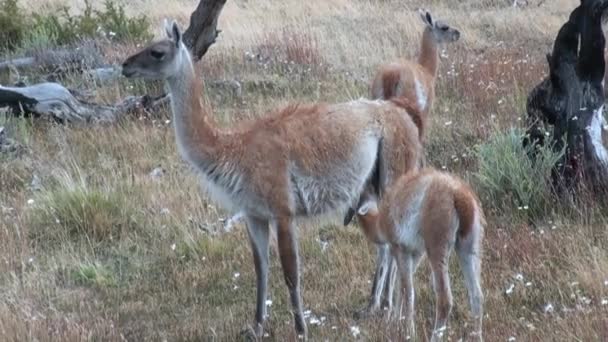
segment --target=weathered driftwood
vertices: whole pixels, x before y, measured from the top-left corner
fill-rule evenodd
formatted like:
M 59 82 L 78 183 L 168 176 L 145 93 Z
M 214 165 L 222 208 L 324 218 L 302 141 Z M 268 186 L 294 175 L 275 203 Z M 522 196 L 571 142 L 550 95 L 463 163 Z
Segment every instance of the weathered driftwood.
M 524 144 L 543 145 L 548 141 L 557 150 L 565 150 L 565 154 L 554 170 L 554 179 L 559 189 L 576 189 L 583 185 L 587 189 L 604 194 L 608 189 L 608 151 L 603 143 L 602 137 L 605 123 L 603 112 L 605 99 L 603 81 L 605 74 L 605 65 L 604 52 L 605 40 L 601 25 L 601 17 L 608 4 L 603 5 L 590 1 L 575 9 L 560 30 L 555 40 L 553 52 L 547 56 L 550 71 L 550 75 L 532 90 L 528 98 L 527 109 L 530 126 Z
M 154 110 L 168 101 L 168 97 L 152 98 L 148 96 L 130 97 L 113 106 L 101 105 L 77 99 L 74 94 L 60 84 L 48 82 L 25 87 L 0 87 L 0 107 L 8 106 L 16 113 L 26 113 L 49 118 L 64 122 L 113 122 L 128 113 L 140 110 Z

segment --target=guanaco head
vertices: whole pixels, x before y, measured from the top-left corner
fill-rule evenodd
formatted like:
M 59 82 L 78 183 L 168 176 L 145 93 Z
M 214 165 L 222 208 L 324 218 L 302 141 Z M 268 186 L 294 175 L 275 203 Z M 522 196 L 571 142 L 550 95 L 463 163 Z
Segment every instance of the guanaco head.
M 460 37 L 460 32 L 456 29 L 451 27 L 439 20 L 434 20 L 430 12 L 425 10 L 420 9 L 419 13 L 422 20 L 431 32 L 438 43 L 449 43 L 458 41 Z
M 176 22 L 164 20 L 164 29 L 168 38 L 153 43 L 137 53 L 127 58 L 122 66 L 122 74 L 127 77 L 140 77 L 148 79 L 167 79 L 174 75 L 178 72 L 182 58 L 189 53 L 182 53 L 187 50 L 182 42 L 182 34 Z
M 385 238 L 379 229 L 379 221 L 380 215 L 377 202 L 375 199 L 369 199 L 360 206 L 357 211 L 358 215 L 359 222 L 364 233 L 368 239 L 376 243 L 386 243 Z

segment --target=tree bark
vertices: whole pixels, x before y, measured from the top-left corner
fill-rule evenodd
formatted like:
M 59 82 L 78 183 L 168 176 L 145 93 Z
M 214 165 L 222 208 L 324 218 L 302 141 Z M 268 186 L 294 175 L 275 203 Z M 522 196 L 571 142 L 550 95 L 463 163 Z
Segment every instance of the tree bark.
M 216 39 L 221 31 L 217 29 L 218 18 L 227 0 L 201 0 L 193 13 L 191 14 L 189 26 L 183 36 L 184 42 L 191 52 L 196 61 L 200 60 L 206 53 L 211 45 L 215 43 Z
M 565 150 L 563 157 L 554 168 L 554 182 L 559 190 L 571 191 L 581 189 L 604 195 L 608 190 L 608 151 L 603 142 L 603 133 L 605 129 L 604 108 L 605 97 L 604 82 L 605 72 L 604 41 L 600 18 L 607 5 L 595 5 L 592 0 L 572 11 L 569 21 L 563 25 L 555 40 L 553 53 L 546 56 L 551 74 L 534 88 L 529 95 L 527 103 L 528 121 L 529 126 L 523 145 L 543 146 L 550 142 L 554 150 Z M 530 154 L 535 155 L 535 147 Z

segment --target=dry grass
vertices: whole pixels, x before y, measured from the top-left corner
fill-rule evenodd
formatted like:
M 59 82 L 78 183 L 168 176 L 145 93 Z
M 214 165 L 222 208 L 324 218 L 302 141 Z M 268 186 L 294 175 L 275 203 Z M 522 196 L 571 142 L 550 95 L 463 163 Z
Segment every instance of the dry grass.
M 1 117 L 13 137 L 27 147 L 21 156 L 0 155 L 0 334 L 5 341 L 59 341 L 104 340 L 113 341 L 234 340 L 253 317 L 255 276 L 244 226 L 226 234 L 220 229 L 227 214 L 200 195 L 197 179 L 177 154 L 168 113 L 152 118 L 129 118 L 113 126 L 75 127 Z M 370 75 L 380 63 L 399 56 L 413 56 L 417 49 L 421 25 L 412 8 L 425 7 L 463 32 L 463 41 L 445 49 L 427 154 L 432 165 L 449 169 L 468 179 L 479 169 L 474 146 L 485 143 L 492 134 L 520 126 L 527 92 L 545 73 L 544 55 L 575 0 L 556 0 L 513 10 L 508 0 L 426 1 L 316 0 L 256 1 L 228 1 L 220 20 L 221 36 L 201 65 L 208 84 L 206 96 L 222 123 L 258 116 L 288 101 L 341 101 L 366 95 Z M 486 297 L 485 338 L 491 341 L 608 341 L 608 214 L 588 205 L 564 214 L 557 209 L 531 222 L 514 205 L 487 203 L 488 217 L 483 274 Z M 303 293 L 305 306 L 322 324 L 308 324 L 312 340 L 353 340 L 351 327 L 359 326 L 363 340 L 394 340 L 400 336 L 397 324 L 379 318 L 355 322 L 352 313 L 366 303 L 375 252 L 355 227 L 302 226 L 300 245 L 303 257 Z M 293 336 L 288 300 L 274 247 L 271 256 L 269 340 L 281 341 Z M 148 14 L 155 22 L 163 16 L 176 16 L 184 25 L 197 1 L 138 0 L 127 3 L 130 12 Z M 424 265 L 418 273 L 417 319 L 419 332 L 429 332 L 433 310 L 428 268 Z M 454 276 L 455 305 L 449 339 L 455 341 L 463 334 L 468 311 L 461 278 Z M 124 81 L 98 89 L 98 99 L 109 102 L 157 87 Z M 136 47 L 108 47 L 108 59 L 117 63 Z M 96 85 L 76 77 L 65 82 L 94 89 Z M 238 81 L 240 90 L 227 86 L 225 80 Z M 159 177 L 150 173 L 159 166 L 163 171 Z M 60 0 L 46 0 L 48 4 L 67 4 Z M 80 2 L 67 2 L 78 9 Z M 34 174 L 40 179 L 32 186 Z

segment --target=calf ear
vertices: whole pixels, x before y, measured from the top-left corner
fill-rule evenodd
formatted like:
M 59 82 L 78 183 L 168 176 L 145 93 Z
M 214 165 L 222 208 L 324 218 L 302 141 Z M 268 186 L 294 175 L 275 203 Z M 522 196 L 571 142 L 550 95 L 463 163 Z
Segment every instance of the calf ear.
M 358 215 L 363 216 L 367 215 L 368 214 L 377 214 L 378 210 L 376 201 L 367 201 L 361 205 L 358 209 L 357 211 Z

